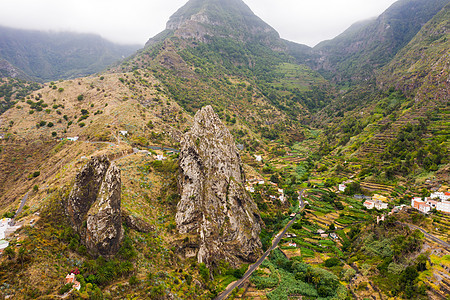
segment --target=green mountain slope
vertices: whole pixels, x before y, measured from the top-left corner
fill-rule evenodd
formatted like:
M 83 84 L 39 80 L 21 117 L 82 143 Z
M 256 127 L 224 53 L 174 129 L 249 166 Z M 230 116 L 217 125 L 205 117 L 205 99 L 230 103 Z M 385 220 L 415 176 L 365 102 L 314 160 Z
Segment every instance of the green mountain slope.
M 340 153 L 360 164 L 369 167 L 360 175 L 382 183 L 393 182 L 407 178 L 411 180 L 429 173 L 437 172 L 441 180 L 448 167 L 448 154 L 450 135 L 450 130 L 448 121 L 450 86 L 448 81 L 450 60 L 448 52 L 450 46 L 448 41 L 450 29 L 449 20 L 450 5 L 447 5 L 426 24 L 422 28 L 409 44 L 399 51 L 389 64 L 377 72 L 378 87 L 363 85 L 346 92 L 321 113 L 330 117 L 322 119 L 323 124 L 328 127 L 325 142 L 322 146 L 323 153 L 333 156 Z
M 389 64 L 384 67 L 379 73 L 378 80 L 381 86 L 391 85 L 402 90 L 406 93 L 413 94 L 424 84 L 430 80 L 425 79 L 429 76 L 435 77 L 437 83 L 439 81 L 436 75 L 445 79 L 445 74 L 441 73 L 447 71 L 449 66 L 444 63 L 449 60 L 450 38 L 450 4 L 448 4 L 429 22 L 425 25 L 409 44 L 400 51 Z
M 108 66 L 130 55 L 140 47 L 136 45 L 118 45 L 103 39 L 99 36 L 87 34 L 39 32 L 40 31 L 21 30 L 4 27 L 0 27 L 0 57 L 36 80 L 44 82 L 54 80 L 72 78 L 89 75 L 103 70 Z
M 294 51 L 289 51 L 287 42 L 281 39 L 276 31 L 252 13 L 246 4 L 238 0 L 215 1 L 194 0 L 189 2 L 171 17 L 164 32 L 149 40 L 144 50 L 124 63 L 123 70 L 146 69 L 154 72 L 164 84 L 169 95 L 178 101 L 186 110 L 193 112 L 207 104 L 211 104 L 221 116 L 232 115 L 256 132 L 263 132 L 269 137 L 274 138 L 279 137 L 272 132 L 292 133 L 290 137 L 296 136 L 298 131 L 298 123 L 309 119 L 312 111 L 324 106 L 327 95 L 322 88 L 328 83 L 320 75 L 304 65 L 300 66 L 295 64 L 296 60 L 289 52 L 299 53 L 310 48 L 298 44 Z
M 326 73 L 329 72 L 329 76 L 335 76 L 335 80 L 348 82 L 355 81 L 359 82 L 374 79 L 374 70 L 387 64 L 396 54 L 401 49 L 408 44 L 411 39 L 416 35 L 421 28 L 423 24 L 425 24 L 449 2 L 448 0 L 402 0 L 395 3 L 385 12 L 375 20 L 358 23 L 351 27 L 341 35 L 330 41 L 326 41 L 319 44 L 313 49 L 321 56 L 317 62 L 316 67 Z

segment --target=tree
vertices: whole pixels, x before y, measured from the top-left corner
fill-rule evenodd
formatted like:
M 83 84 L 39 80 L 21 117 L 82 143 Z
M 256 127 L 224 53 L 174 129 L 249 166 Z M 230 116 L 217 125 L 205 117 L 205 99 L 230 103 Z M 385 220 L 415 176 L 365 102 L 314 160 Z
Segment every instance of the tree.
M 14 248 L 11 247 L 11 246 L 7 246 L 9 247 L 5 248 L 4 253 L 8 258 L 10 260 L 14 259 L 15 257 L 15 253 L 16 255 Z
M 17 259 L 21 262 L 22 268 L 23 266 L 23 262 L 28 258 L 28 254 L 25 248 L 23 247 L 21 247 L 18 252 L 18 254 Z

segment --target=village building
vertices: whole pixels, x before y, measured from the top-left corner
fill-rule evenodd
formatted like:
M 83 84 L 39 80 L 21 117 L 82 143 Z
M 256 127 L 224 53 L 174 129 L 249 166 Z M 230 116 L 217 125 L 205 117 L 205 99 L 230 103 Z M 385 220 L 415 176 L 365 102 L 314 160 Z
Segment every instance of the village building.
M 336 233 L 331 233 L 329 234 L 330 238 L 331 238 L 335 240 L 339 238 L 338 237 Z
M 291 241 L 291 242 L 288 243 L 288 246 L 291 247 L 297 247 L 297 244 Z
M 128 131 L 119 131 L 121 135 L 126 136 L 128 135 Z
M 76 279 L 76 275 L 73 273 L 69 274 L 68 274 L 65 279 L 65 284 L 73 284 L 73 288 L 77 290 L 80 290 L 81 286 L 80 281 L 79 283 Z
M 373 195 L 372 200 L 376 201 L 387 202 L 388 202 L 388 198 L 384 196 L 378 194 L 374 194 L 376 195 Z
M 262 162 L 262 156 L 259 155 L 255 155 L 255 158 L 257 162 Z
M 253 193 L 255 192 L 255 188 L 252 186 L 246 186 L 245 189 L 250 192 Z
M 78 141 L 79 137 L 75 136 L 77 137 L 67 137 L 68 142 L 69 141 L 74 141 L 72 142 Z
M 5 240 L 0 240 L 0 254 L 3 254 L 4 249 L 5 249 L 9 246 L 9 242 Z
M 370 201 L 366 200 L 363 205 L 368 209 L 373 209 L 375 207 L 375 203 L 372 201 Z
M 447 213 L 450 213 L 450 201 L 440 201 L 442 202 L 438 202 L 436 206 L 436 210 Z
M 166 159 L 167 158 L 163 156 L 165 155 L 156 155 L 156 158 L 154 158 L 158 161 L 161 161 Z
M 416 197 L 412 199 L 411 204 L 412 207 L 424 213 L 428 213 L 431 209 L 430 205 L 429 205 L 424 201 L 420 198 Z
M 450 192 L 434 192 L 436 193 L 431 193 L 430 197 L 431 199 L 435 199 L 437 198 L 441 200 L 442 201 L 446 201 L 450 200 Z
M 345 192 L 346 188 L 347 188 L 346 184 L 339 184 L 338 188 L 339 192 Z
M 435 198 L 429 199 L 432 197 L 423 199 L 419 197 L 414 197 L 411 201 L 411 207 L 412 207 L 424 213 L 428 213 L 432 210 L 434 209 L 438 211 L 446 213 L 450 213 L 450 201 L 443 200 L 439 201 L 436 199 L 441 199 L 439 198 Z
M 379 201 L 371 200 L 366 200 L 363 205 L 368 209 L 372 209 L 374 208 L 380 210 L 387 209 L 388 207 L 388 203 L 383 202 Z

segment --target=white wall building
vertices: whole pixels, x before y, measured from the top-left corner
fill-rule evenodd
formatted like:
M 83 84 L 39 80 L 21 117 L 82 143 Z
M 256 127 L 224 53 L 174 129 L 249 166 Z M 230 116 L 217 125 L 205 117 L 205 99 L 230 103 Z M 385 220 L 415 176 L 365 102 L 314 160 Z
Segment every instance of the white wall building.
M 345 192 L 346 186 L 345 184 L 339 184 L 339 187 L 338 188 L 340 192 Z
M 450 213 L 450 201 L 440 201 L 442 202 L 438 202 L 436 206 L 436 209 L 439 211 L 447 213 Z
M 446 201 L 450 200 L 450 193 L 446 192 L 447 193 L 441 192 L 434 192 L 436 193 L 431 193 L 430 198 L 433 199 L 439 198 L 442 201 Z
M 424 213 L 428 213 L 431 209 L 431 206 L 429 205 L 424 201 L 420 198 L 416 197 L 412 199 L 411 204 L 412 207 Z

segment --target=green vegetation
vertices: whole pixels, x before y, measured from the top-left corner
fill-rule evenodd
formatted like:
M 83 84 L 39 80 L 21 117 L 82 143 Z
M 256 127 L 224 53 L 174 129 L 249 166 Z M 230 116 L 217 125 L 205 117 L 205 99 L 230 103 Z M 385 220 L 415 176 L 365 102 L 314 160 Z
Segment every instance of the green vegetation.
M 272 290 L 266 294 L 269 299 L 288 299 L 289 296 L 301 295 L 315 298 L 320 297 L 325 298 L 330 297 L 334 297 L 338 299 L 345 299 L 347 295 L 345 287 L 341 285 L 337 277 L 331 273 L 321 268 L 315 268 L 294 259 L 290 260 L 285 257 L 280 250 L 276 249 L 271 254 L 268 259 L 261 266 L 262 269 L 268 269 L 269 273 L 258 271 L 253 274 L 250 281 L 259 289 L 263 290 L 268 289 Z

